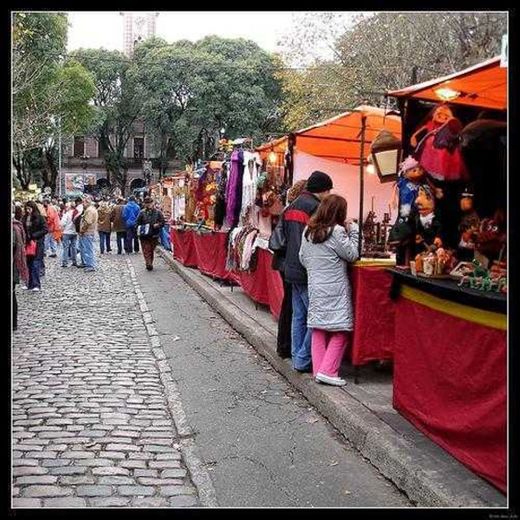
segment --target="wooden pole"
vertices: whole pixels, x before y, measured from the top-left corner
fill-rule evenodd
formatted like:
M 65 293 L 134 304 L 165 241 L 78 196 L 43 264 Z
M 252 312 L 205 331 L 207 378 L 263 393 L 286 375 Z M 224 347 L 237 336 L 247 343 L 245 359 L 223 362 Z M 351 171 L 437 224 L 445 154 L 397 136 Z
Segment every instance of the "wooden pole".
M 361 118 L 361 132 L 360 155 L 360 186 L 359 209 L 359 234 L 358 255 L 361 259 L 362 244 L 363 232 L 363 215 L 364 193 L 364 147 L 365 143 L 366 121 L 366 116 L 363 114 Z

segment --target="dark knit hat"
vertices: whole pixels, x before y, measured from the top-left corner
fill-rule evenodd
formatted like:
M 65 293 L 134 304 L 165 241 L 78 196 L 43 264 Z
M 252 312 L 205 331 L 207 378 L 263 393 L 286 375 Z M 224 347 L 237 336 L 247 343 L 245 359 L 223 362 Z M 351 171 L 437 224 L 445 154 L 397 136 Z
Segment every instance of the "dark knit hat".
M 329 190 L 333 189 L 333 184 L 332 180 L 329 175 L 320 171 L 314 171 L 310 176 L 307 181 L 306 189 L 312 193 L 320 193 Z

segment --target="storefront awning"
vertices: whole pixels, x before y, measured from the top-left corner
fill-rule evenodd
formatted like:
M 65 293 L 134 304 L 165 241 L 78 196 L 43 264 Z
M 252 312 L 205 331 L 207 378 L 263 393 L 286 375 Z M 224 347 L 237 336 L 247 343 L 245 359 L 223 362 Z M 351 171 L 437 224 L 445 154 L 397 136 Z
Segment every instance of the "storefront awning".
M 363 157 L 367 158 L 370 153 L 370 146 L 373 141 L 382 130 L 387 130 L 400 139 L 401 135 L 401 117 L 390 114 L 383 109 L 369 106 L 359 106 L 353 110 L 339 115 L 323 122 L 295 132 L 296 140 L 295 150 L 330 160 L 343 162 L 354 165 L 359 165 L 361 148 L 362 121 L 365 117 L 365 132 Z
M 467 105 L 485 108 L 503 110 L 507 109 L 507 67 L 500 66 L 501 58 L 496 57 L 459 72 L 398 90 L 389 91 L 388 95 L 400 98 L 414 98 L 438 102 L 446 101 L 452 104 Z

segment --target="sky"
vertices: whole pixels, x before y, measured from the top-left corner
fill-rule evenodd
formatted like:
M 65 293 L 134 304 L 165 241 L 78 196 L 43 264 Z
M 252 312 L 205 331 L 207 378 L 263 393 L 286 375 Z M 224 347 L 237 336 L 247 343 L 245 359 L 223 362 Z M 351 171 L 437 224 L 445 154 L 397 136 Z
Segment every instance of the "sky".
M 244 37 L 254 41 L 265 50 L 272 52 L 277 50 L 277 42 L 282 35 L 290 29 L 295 12 L 210 12 L 198 11 L 196 12 L 160 12 L 156 24 L 156 35 L 170 42 L 182 39 L 187 39 L 195 41 L 207 35 L 216 34 L 223 37 L 233 38 Z M 109 50 L 123 50 L 123 19 L 119 12 L 111 12 L 69 12 L 69 22 L 68 51 L 82 47 L 95 48 L 102 47 Z

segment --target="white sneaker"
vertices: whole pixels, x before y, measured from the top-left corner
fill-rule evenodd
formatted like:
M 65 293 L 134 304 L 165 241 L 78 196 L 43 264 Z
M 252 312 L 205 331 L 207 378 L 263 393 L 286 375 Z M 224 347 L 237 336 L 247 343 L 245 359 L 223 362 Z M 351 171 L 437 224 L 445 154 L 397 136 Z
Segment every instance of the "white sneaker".
M 317 382 L 319 382 L 335 386 L 345 386 L 346 384 L 346 380 L 342 379 L 342 378 L 329 376 L 318 372 L 315 378 Z
M 39 292 L 41 289 L 37 287 L 35 287 L 29 290 L 36 292 Z
M 24 285 L 21 285 L 21 289 L 24 290 L 28 290 L 28 287 Z

